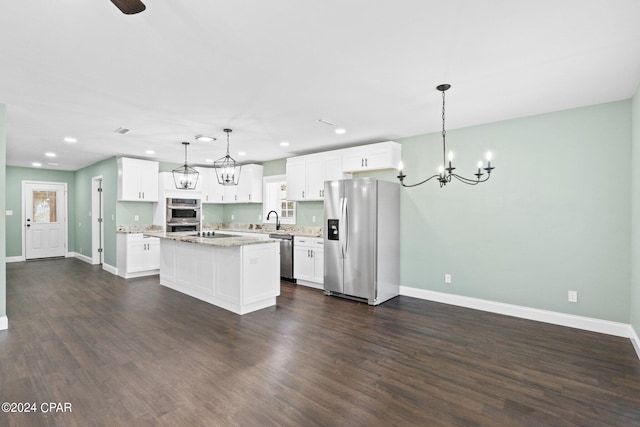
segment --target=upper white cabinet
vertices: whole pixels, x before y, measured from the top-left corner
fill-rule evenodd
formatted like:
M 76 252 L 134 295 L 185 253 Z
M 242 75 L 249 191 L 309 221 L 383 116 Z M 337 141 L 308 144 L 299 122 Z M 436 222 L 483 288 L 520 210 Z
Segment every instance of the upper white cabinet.
M 136 201 L 157 202 L 159 197 L 158 184 L 158 179 L 159 167 L 158 162 L 128 158 L 117 158 L 118 172 L 117 201 Z
M 324 200 L 324 182 L 327 181 L 343 179 L 352 177 L 348 174 L 344 174 L 342 166 L 342 159 L 340 151 L 329 152 L 296 157 L 287 159 L 286 170 L 287 194 L 287 200 L 294 201 L 320 201 Z
M 263 166 L 255 164 L 247 164 L 242 166 L 240 174 L 239 182 L 237 186 L 220 186 L 224 188 L 223 203 L 262 203 L 262 198 L 263 186 L 262 182 L 263 178 Z
M 205 168 L 197 167 L 196 169 L 200 174 L 200 179 L 202 183 L 202 203 L 223 203 L 224 189 L 225 187 L 218 183 L 217 176 L 213 168 Z
M 203 178 L 202 174 L 198 175 L 198 180 L 194 189 L 190 189 L 176 188 L 176 187 L 172 172 L 161 172 L 159 175 L 159 185 L 162 196 L 160 198 L 191 198 L 200 199 L 202 194 Z
M 343 172 L 354 172 L 387 169 L 396 169 L 401 161 L 401 144 L 391 141 L 354 147 L 343 150 L 342 165 Z

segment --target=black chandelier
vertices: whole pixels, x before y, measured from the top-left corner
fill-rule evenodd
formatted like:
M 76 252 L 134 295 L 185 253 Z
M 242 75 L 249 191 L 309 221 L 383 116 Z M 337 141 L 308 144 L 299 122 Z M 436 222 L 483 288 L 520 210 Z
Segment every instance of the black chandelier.
M 227 148 L 226 155 L 214 162 L 214 167 L 219 184 L 227 186 L 234 185 L 238 185 L 241 171 L 241 166 L 229 155 L 229 134 L 233 131 L 230 129 L 224 129 L 224 131 L 227 135 Z
M 441 84 L 436 87 L 437 90 L 442 92 L 442 133 L 443 155 L 443 164 L 438 169 L 438 173 L 429 177 L 422 181 L 415 184 L 408 185 L 403 182 L 406 176 L 403 172 L 402 161 L 399 166 L 399 174 L 397 177 L 403 187 L 414 187 L 427 182 L 435 178 L 439 181 L 441 189 L 454 178 L 468 185 L 476 185 L 480 183 L 485 182 L 490 178 L 491 171 L 496 168 L 491 166 L 491 162 L 492 156 L 491 152 L 487 152 L 486 156 L 487 162 L 487 166 L 483 168 L 483 163 L 479 160 L 477 173 L 475 173 L 476 179 L 467 178 L 453 172 L 456 168 L 452 166 L 453 154 L 451 150 L 448 155 L 448 166 L 447 168 L 445 117 L 445 92 L 452 86 L 448 84 Z M 483 178 L 484 174 L 482 170 L 486 171 L 486 177 Z
M 199 172 L 187 164 L 187 148 L 190 142 L 182 142 L 185 148 L 185 160 L 184 165 L 177 168 L 172 171 L 174 181 L 176 189 L 187 190 L 191 190 L 195 189 L 197 184 Z

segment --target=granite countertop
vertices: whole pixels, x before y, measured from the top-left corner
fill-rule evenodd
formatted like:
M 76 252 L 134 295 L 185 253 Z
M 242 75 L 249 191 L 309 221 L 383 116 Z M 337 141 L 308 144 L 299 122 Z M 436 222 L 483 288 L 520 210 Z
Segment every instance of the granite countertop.
M 276 239 L 269 239 L 237 236 L 218 238 L 202 237 L 194 236 L 192 232 L 177 232 L 173 233 L 169 232 L 145 232 L 144 235 L 150 237 L 173 240 L 183 242 L 199 244 L 218 247 L 234 247 L 255 244 L 278 242 Z
M 130 234 L 137 233 L 158 232 L 162 232 L 163 227 L 158 225 L 118 225 L 116 231 L 118 233 L 125 233 Z
M 282 225 L 280 230 L 275 230 L 275 225 L 267 224 L 231 224 L 219 223 L 217 224 L 203 224 L 202 231 L 212 231 L 216 230 L 221 231 L 266 234 L 289 234 L 294 236 L 307 237 L 323 237 L 323 228 L 321 227 Z M 117 233 L 154 233 L 163 232 L 164 227 L 157 225 L 120 225 L 116 228 Z
M 203 224 L 203 231 L 212 230 L 216 230 L 234 232 L 259 233 L 264 234 L 289 234 L 294 236 L 307 237 L 323 237 L 323 231 L 322 227 L 300 226 L 282 225 L 280 230 L 275 230 L 275 225 L 255 224 Z

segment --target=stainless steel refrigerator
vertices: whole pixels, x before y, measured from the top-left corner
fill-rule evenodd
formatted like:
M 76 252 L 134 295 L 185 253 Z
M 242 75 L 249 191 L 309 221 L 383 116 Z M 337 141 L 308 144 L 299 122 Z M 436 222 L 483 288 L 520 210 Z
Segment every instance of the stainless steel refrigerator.
M 345 297 L 365 301 L 371 305 L 377 305 L 399 294 L 399 252 L 400 184 L 368 178 L 324 182 L 324 288 L 325 294 Z

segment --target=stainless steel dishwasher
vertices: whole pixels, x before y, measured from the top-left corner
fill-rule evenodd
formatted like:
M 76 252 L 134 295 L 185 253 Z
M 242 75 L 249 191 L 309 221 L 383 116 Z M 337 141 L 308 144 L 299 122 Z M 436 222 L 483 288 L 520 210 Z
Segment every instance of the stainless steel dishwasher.
M 275 239 L 280 239 L 280 266 L 281 278 L 285 279 L 292 282 L 296 282 L 293 275 L 293 258 L 294 254 L 293 247 L 293 236 L 289 234 L 274 234 L 270 234 L 269 237 Z

